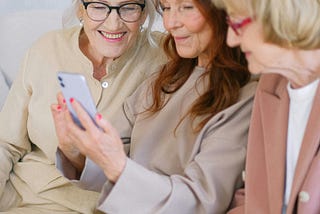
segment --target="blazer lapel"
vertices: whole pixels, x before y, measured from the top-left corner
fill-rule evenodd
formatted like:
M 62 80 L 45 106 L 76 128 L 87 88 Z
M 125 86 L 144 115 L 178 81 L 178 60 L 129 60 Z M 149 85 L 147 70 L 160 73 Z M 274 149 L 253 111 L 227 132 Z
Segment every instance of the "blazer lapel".
M 288 94 L 286 89 L 287 81 L 285 80 L 280 81 L 278 86 L 274 93 L 271 93 L 266 91 L 262 91 L 261 98 L 261 109 L 263 129 L 265 146 L 265 151 L 267 174 L 269 196 L 270 205 L 270 209 L 276 213 L 281 213 L 283 203 L 284 185 L 285 172 L 286 154 L 287 124 L 288 126 L 288 111 L 289 101 Z
M 305 178 L 307 174 L 312 161 L 317 152 L 319 148 L 320 138 L 320 121 L 319 117 L 320 113 L 320 88 L 319 85 L 313 102 L 313 106 L 310 114 L 303 140 L 300 151 L 298 160 L 295 171 L 294 179 L 289 202 L 288 207 L 288 213 L 292 213 L 295 207 L 296 200 Z

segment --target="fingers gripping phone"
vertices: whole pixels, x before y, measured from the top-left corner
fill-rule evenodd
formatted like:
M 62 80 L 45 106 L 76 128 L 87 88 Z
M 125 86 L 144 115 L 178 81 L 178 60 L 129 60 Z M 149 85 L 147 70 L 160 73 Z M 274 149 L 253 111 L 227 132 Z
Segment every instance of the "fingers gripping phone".
M 95 125 L 98 127 L 95 121 L 95 116 L 97 112 L 96 107 L 94 103 L 89 89 L 84 76 L 80 74 L 74 73 L 62 72 L 58 72 L 58 76 L 57 76 L 62 93 L 66 101 L 67 107 L 70 112 L 74 122 L 82 129 L 84 129 L 84 128 L 81 123 L 76 112 L 75 111 L 72 107 L 70 102 L 70 98 L 73 98 L 79 102 L 91 118 Z

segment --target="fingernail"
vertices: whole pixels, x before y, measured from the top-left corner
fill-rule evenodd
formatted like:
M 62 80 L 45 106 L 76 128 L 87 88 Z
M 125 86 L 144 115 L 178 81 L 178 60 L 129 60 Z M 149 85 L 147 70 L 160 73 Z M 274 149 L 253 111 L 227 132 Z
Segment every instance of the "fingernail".
M 102 119 L 102 115 L 101 114 L 97 114 L 97 119 L 100 120 Z
M 74 98 L 70 98 L 70 102 L 73 103 L 74 102 Z
M 56 108 L 59 112 L 62 108 L 59 104 Z

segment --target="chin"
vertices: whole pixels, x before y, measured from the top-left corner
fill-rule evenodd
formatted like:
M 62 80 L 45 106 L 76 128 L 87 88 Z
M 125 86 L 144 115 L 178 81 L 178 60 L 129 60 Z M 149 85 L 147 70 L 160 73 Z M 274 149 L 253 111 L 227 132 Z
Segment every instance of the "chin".
M 183 58 L 193 58 L 198 57 L 193 54 L 186 51 L 177 50 L 178 55 Z
M 263 71 L 263 67 L 255 65 L 253 65 L 249 63 L 248 67 L 248 71 L 249 69 L 250 73 L 255 74 L 260 74 L 265 73 Z
M 124 52 L 123 50 L 111 49 L 109 49 L 106 53 L 106 50 L 103 54 L 105 57 L 110 58 L 117 58 L 121 56 Z

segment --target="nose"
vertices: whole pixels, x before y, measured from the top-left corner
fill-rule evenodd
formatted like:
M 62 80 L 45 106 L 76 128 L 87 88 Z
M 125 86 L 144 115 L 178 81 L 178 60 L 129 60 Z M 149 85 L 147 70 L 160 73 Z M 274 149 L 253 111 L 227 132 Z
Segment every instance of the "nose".
M 170 11 L 166 11 L 163 15 L 163 19 L 164 27 L 165 27 L 167 31 L 169 31 L 171 30 L 182 26 L 182 24 L 180 20 L 180 14 L 176 11 L 178 10 L 170 9 Z
M 230 47 L 235 47 L 240 45 L 241 41 L 241 40 L 240 36 L 235 33 L 233 29 L 232 30 L 230 26 L 228 29 L 227 36 L 227 45 Z
M 118 13 L 117 9 L 113 8 L 112 8 L 109 13 L 107 19 L 120 19 L 120 15 Z
M 116 9 L 112 9 L 105 20 L 103 24 L 107 25 L 109 30 L 116 29 L 118 29 L 120 25 L 121 27 L 122 21 L 123 20 L 121 20 L 119 15 Z

